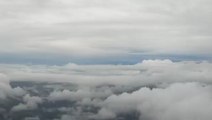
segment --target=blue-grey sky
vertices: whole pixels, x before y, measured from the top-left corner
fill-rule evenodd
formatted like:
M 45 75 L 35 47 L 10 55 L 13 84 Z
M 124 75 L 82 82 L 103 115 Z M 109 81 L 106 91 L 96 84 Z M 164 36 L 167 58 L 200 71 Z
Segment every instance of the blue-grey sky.
M 132 64 L 145 59 L 158 59 L 187 60 L 211 60 L 212 50 L 211 44 L 212 32 L 212 7 L 211 9 L 212 1 L 210 0 L 123 0 L 44 0 L 46 1 L 38 0 L 0 0 L 0 63 L 7 63 L 40 64 L 65 64 L 70 62 L 82 64 Z

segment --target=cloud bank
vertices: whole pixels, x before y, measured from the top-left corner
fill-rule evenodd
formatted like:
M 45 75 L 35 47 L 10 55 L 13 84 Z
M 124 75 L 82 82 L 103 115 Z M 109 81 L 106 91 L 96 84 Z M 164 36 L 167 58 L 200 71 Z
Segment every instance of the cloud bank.
M 36 81 L 59 82 L 69 82 L 77 84 L 81 86 L 95 86 L 107 84 L 108 85 L 127 85 L 131 86 L 142 85 L 163 83 L 186 82 L 194 82 L 194 81 L 198 82 L 211 83 L 212 76 L 210 74 L 212 70 L 212 64 L 206 61 L 198 62 L 192 61 L 188 61 L 174 62 L 170 60 L 145 60 L 141 62 L 133 65 L 79 65 L 71 63 L 63 66 L 58 66 L 36 65 L 21 65 L 1 64 L 0 69 L 3 73 L 10 77 L 11 80 L 18 81 L 18 80 L 25 81 L 23 80 L 32 81 Z
M 146 88 L 142 88 L 132 93 L 124 93 L 120 95 L 113 95 L 107 98 L 103 103 L 103 108 L 99 111 L 98 115 L 106 119 L 109 118 L 115 118 L 114 113 L 127 113 L 131 111 L 139 111 L 140 115 L 139 119 L 142 120 L 171 120 L 169 119 L 176 120 L 197 120 L 201 119 L 208 120 L 212 117 L 210 113 L 212 109 L 212 105 L 211 103 L 212 99 L 211 92 L 212 88 L 211 85 L 202 85 L 198 83 L 176 83 L 178 84 L 173 84 L 168 87 L 163 89 L 159 88 L 152 89 Z
M 212 97 L 210 93 L 212 92 L 211 74 L 212 70 L 212 63 L 205 61 L 200 62 L 188 61 L 174 62 L 170 60 L 145 60 L 141 62 L 133 65 L 79 65 L 71 63 L 63 66 L 31 65 L 5 64 L 0 64 L 1 78 L 1 94 L 0 98 L 5 100 L 12 101 L 16 104 L 9 104 L 10 107 L 2 106 L 0 113 L 10 113 L 12 118 L 23 119 L 23 117 L 34 118 L 42 120 L 48 120 L 52 119 L 59 120 L 73 119 L 88 120 L 99 120 L 118 119 L 127 120 L 131 119 L 140 120 L 200 120 L 198 119 L 210 120 L 212 117 L 210 113 L 212 109 Z

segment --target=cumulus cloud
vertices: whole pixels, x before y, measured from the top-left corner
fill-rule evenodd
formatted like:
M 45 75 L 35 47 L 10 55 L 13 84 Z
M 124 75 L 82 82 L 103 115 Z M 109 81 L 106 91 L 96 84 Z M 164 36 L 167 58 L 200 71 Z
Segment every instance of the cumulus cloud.
M 107 89 L 101 90 L 103 89 L 92 90 L 92 88 L 80 88 L 76 91 L 65 90 L 61 91 L 55 91 L 51 93 L 50 94 L 48 98 L 51 101 L 61 101 L 65 100 L 72 101 L 81 101 L 82 99 L 82 103 L 85 104 L 91 102 L 91 99 L 96 98 L 105 98 L 111 95 L 112 94 L 113 94 L 111 90 L 110 89 L 106 90 Z
M 4 74 L 0 73 L 0 99 L 4 100 L 8 98 L 9 97 L 16 97 L 21 96 L 25 94 L 25 91 L 21 88 L 20 87 L 14 88 L 11 87 L 9 78 Z
M 5 75 L 1 74 L 0 75 L 0 80 L 1 78 L 0 85 L 0 89 L 1 89 L 0 93 L 0 97 L 1 99 L 5 99 L 7 96 L 8 92 L 10 92 L 11 88 L 9 84 L 9 80 L 7 79 Z
M 35 65 L 0 64 L 0 71 L 5 74 L 1 77 L 5 79 L 1 84 L 10 86 L 8 81 L 5 76 L 9 76 L 13 81 L 11 82 L 19 82 L 24 85 L 16 88 L 8 87 L 13 91 L 11 95 L 24 95 L 24 89 L 26 95 L 15 105 L 11 107 L 12 113 L 29 110 L 38 110 L 40 115 L 47 114 L 56 120 L 65 119 L 79 119 L 83 120 L 92 119 L 98 120 L 99 119 L 121 119 L 125 120 L 129 119 L 142 120 L 190 120 L 201 119 L 208 120 L 212 118 L 210 114 L 212 107 L 211 103 L 212 99 L 211 93 L 212 91 L 211 81 L 212 63 L 207 61 L 203 61 L 199 62 L 195 61 L 185 61 L 175 62 L 168 60 L 145 60 L 139 63 L 132 65 L 79 65 L 71 63 L 66 65 L 59 66 Z M 37 89 L 40 92 L 33 92 Z M 3 86 L 1 89 L 7 90 Z M 42 116 L 38 116 L 43 120 Z M 2 92 L 6 95 L 7 92 Z
M 210 75 L 212 68 L 212 63 L 205 61 L 199 62 L 189 61 L 174 62 L 170 60 L 145 60 L 141 62 L 133 65 L 85 65 L 69 64 L 62 66 L 40 66 L 34 65 L 30 66 L 24 65 L 2 65 L 2 69 L 6 67 L 5 73 L 12 78 L 16 78 L 24 80 L 47 82 L 62 82 L 60 83 L 67 82 L 73 84 L 75 89 L 54 89 L 46 98 L 51 102 L 56 103 L 59 101 L 64 101 L 75 102 L 72 107 L 68 107 L 66 108 L 62 107 L 58 109 L 61 112 L 78 118 L 101 119 L 114 119 L 123 117 L 123 114 L 129 115 L 138 112 L 139 119 L 158 120 L 165 120 L 172 119 L 176 120 L 185 119 L 202 119 L 209 120 L 211 116 L 208 111 L 211 111 L 212 108 L 210 104 L 211 98 L 210 92 L 212 91 L 211 82 L 212 76 Z M 17 105 L 13 109 L 21 107 L 28 109 L 28 103 L 26 100 L 25 103 Z M 92 111 L 97 111 L 93 113 L 87 113 L 84 110 Z M 44 75 L 48 80 L 43 79 Z M 38 103 L 33 103 L 36 107 Z M 32 78 L 37 75 L 36 79 Z M 17 67 L 20 71 L 16 71 Z
M 31 96 L 28 94 L 26 94 L 23 98 L 23 102 L 25 103 L 20 103 L 12 108 L 12 111 L 17 111 L 28 110 L 32 110 L 37 108 L 38 106 L 38 104 L 42 103 L 42 99 L 39 97 L 35 96 Z
M 96 116 L 92 116 L 92 118 L 99 119 L 115 119 L 116 118 L 116 114 L 112 111 L 108 110 L 104 108 L 100 109 L 102 110 L 99 110 L 98 114 Z
M 11 113 L 19 112 L 29 110 L 36 110 L 40 111 L 39 115 L 46 113 L 50 115 L 56 114 L 50 118 L 57 120 L 70 119 L 78 119 L 83 120 L 90 119 L 101 120 L 110 119 L 118 119 L 163 120 L 185 120 L 200 120 L 198 119 L 210 120 L 212 117 L 210 113 L 212 106 L 211 104 L 212 98 L 211 94 L 212 90 L 211 81 L 212 63 L 205 61 L 198 62 L 196 61 L 185 61 L 175 62 L 168 60 L 145 60 L 139 63 L 132 65 L 79 65 L 70 63 L 66 65 L 60 66 L 34 65 L 15 65 L 1 64 L 0 69 L 5 75 L 1 76 L 2 80 L 0 89 L 4 96 L 3 98 L 8 95 L 19 96 L 23 96 L 24 97 L 15 104 L 11 108 Z M 10 86 L 8 78 L 5 76 L 7 76 L 15 82 L 20 82 L 22 86 L 14 88 Z M 7 112 L 3 108 L 2 113 Z M 41 92 L 33 92 L 37 90 Z M 39 116 L 43 120 L 43 116 Z
M 198 119 L 210 120 L 212 117 L 210 113 L 212 109 L 212 103 L 211 105 L 212 98 L 211 94 L 212 89 L 211 85 L 204 85 L 197 83 L 178 83 L 172 84 L 166 88 L 158 88 L 152 89 L 146 88 L 142 88 L 132 93 L 124 93 L 120 95 L 113 95 L 107 98 L 103 103 L 103 108 L 99 111 L 98 115 L 103 117 L 107 116 L 108 118 L 112 117 L 107 113 L 117 113 L 115 114 L 126 113 L 135 110 L 140 111 L 140 120 L 171 120 L 169 119 L 176 120 L 200 120 Z

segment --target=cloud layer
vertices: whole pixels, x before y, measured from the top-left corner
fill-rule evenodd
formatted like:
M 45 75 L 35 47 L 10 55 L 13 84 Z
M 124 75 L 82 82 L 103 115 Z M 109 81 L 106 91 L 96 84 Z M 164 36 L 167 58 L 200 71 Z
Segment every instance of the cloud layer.
M 131 119 L 140 120 L 200 120 L 198 119 L 210 120 L 212 117 L 210 113 L 212 109 L 212 98 L 211 94 L 212 90 L 211 76 L 212 68 L 212 63 L 205 61 L 200 62 L 188 61 L 174 62 L 170 60 L 145 60 L 134 65 L 79 65 L 71 63 L 63 66 L 30 65 L 6 64 L 0 64 L 1 78 L 1 90 L 0 99 L 4 99 L 4 102 L 7 106 L 0 105 L 0 116 L 4 114 L 3 120 L 7 120 L 5 115 L 18 120 L 26 118 L 34 118 L 42 120 L 64 120 L 68 119 L 93 120 L 101 120 L 116 119 L 127 120 Z
M 155 0 L 151 1 L 147 0 L 106 0 L 92 0 L 88 2 L 85 0 L 73 0 L 69 1 L 65 0 L 48 0 L 44 1 L 22 0 L 19 2 L 13 0 L 9 1 L 5 0 L 0 0 L 1 6 L 0 5 L 1 14 L 0 18 L 1 22 L 0 39 L 1 44 L 0 49 L 0 54 L 2 58 L 11 58 L 21 60 L 27 62 L 33 62 L 36 60 L 49 60 L 53 57 L 55 61 L 59 62 L 61 58 L 56 60 L 55 59 L 59 57 L 70 60 L 81 58 L 102 58 L 115 57 L 117 60 L 119 56 L 149 55 L 159 55 L 163 54 L 174 55 L 191 55 L 198 56 L 211 55 L 211 20 L 212 4 L 210 0 L 189 0 L 185 1 L 181 0 Z
M 149 88 L 142 88 L 139 90 L 132 93 L 124 93 L 120 95 L 114 95 L 107 98 L 103 103 L 103 108 L 99 112 L 99 117 L 103 116 L 105 119 L 110 118 L 115 118 L 114 113 L 127 113 L 131 111 L 140 111 L 140 120 L 171 120 L 169 119 L 176 120 L 200 120 L 198 119 L 210 120 L 212 116 L 211 116 L 210 112 L 212 109 L 212 103 L 211 105 L 212 98 L 211 93 L 212 87 L 207 85 L 206 86 L 196 83 L 187 83 L 185 84 L 181 83 L 179 84 L 174 84 L 164 89 L 158 88 L 150 90 Z
M 58 66 L 36 65 L 23 65 L 1 64 L 0 69 L 3 73 L 9 76 L 11 80 L 15 80 L 15 81 L 19 80 L 24 81 L 24 80 L 31 81 L 37 81 L 60 82 L 69 82 L 77 84 L 82 85 L 94 86 L 107 84 L 112 85 L 129 85 L 131 86 L 142 85 L 160 83 L 186 82 L 191 82 L 195 81 L 200 82 L 211 83 L 212 76 L 210 74 L 212 70 L 212 64 L 206 61 L 198 62 L 192 61 L 188 61 L 174 62 L 170 60 L 145 60 L 141 62 L 133 65 L 79 65 L 71 63 L 63 66 Z
M 212 54 L 211 40 L 212 36 L 212 19 L 211 15 L 212 11 L 212 2 L 208 0 L 119 0 L 78 0 L 18 0 L 0 0 L 0 116 L 0 120 L 115 120 L 211 120 L 212 102 L 212 74 L 212 63 L 210 62 Z M 146 59 L 152 59 L 157 58 L 154 60 L 143 60 Z M 87 64 L 92 62 L 92 66 Z

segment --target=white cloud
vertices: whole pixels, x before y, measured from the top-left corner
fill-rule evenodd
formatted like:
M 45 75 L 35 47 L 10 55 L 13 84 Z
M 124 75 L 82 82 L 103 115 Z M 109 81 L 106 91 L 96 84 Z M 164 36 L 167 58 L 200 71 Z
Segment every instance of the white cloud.
M 156 88 L 151 90 L 148 88 L 142 88 L 139 90 L 132 93 L 124 93 L 120 95 L 114 95 L 106 99 L 103 104 L 103 108 L 100 111 L 105 109 L 111 113 L 126 113 L 134 110 L 138 110 L 140 113 L 140 119 L 143 120 L 171 120 L 169 119 L 176 120 L 200 120 L 198 119 L 210 120 L 212 117 L 210 113 L 211 109 L 212 111 L 212 106 L 211 102 L 212 98 L 211 93 L 212 89 L 211 85 L 202 85 L 198 83 L 180 83 L 176 84 L 172 84 L 172 85 L 168 87 L 163 89 L 159 88 Z M 106 113 L 102 115 L 106 115 Z M 100 115 L 102 114 L 97 114 Z
M 153 84 L 163 83 L 184 82 L 199 81 L 197 82 L 211 83 L 212 76 L 210 74 L 212 71 L 212 63 L 204 61 L 200 62 L 189 61 L 173 62 L 169 60 L 144 60 L 143 62 L 132 65 L 82 65 L 70 64 L 63 66 L 57 66 L 35 65 L 14 65 L 0 64 L 0 70 L 9 77 L 13 80 L 41 81 L 54 82 L 70 82 L 76 84 L 80 86 L 87 86 L 87 87 L 107 84 L 108 85 L 129 86 L 127 85 L 134 86 L 139 86 Z
M 210 120 L 212 117 L 210 113 L 212 109 L 212 103 L 211 105 L 212 98 L 211 94 L 212 90 L 212 75 L 210 74 L 212 71 L 212 63 L 205 61 L 198 62 L 194 61 L 188 61 L 174 62 L 170 60 L 145 60 L 141 62 L 133 65 L 85 65 L 69 64 L 62 66 L 33 65 L 1 64 L 0 67 L 0 71 L 5 74 L 0 78 L 4 78 L 1 84 L 4 85 L 8 85 L 8 81 L 5 76 L 7 76 L 14 81 L 18 81 L 22 80 L 26 81 L 47 82 L 64 83 L 61 85 L 66 85 L 66 81 L 75 87 L 70 89 L 66 87 L 59 89 L 55 89 L 48 95 L 46 97 L 47 102 L 53 101 L 52 103 L 65 100 L 69 102 L 75 101 L 72 106 L 61 106 L 57 110 L 63 114 L 71 116 L 77 119 L 83 118 L 98 119 L 118 119 L 122 115 L 128 115 L 134 112 L 138 112 L 141 120 L 171 120 L 169 119 L 178 120 L 197 120 L 201 119 L 206 120 Z M 23 102 L 12 108 L 13 111 L 36 109 L 38 104 L 42 104 L 42 98 L 34 96 L 26 95 L 23 98 Z M 24 92 L 19 88 L 15 88 L 17 92 L 10 95 L 17 95 L 15 94 L 23 95 Z M 93 110 L 98 112 L 89 112 Z M 1 89 L 6 90 L 3 87 Z

